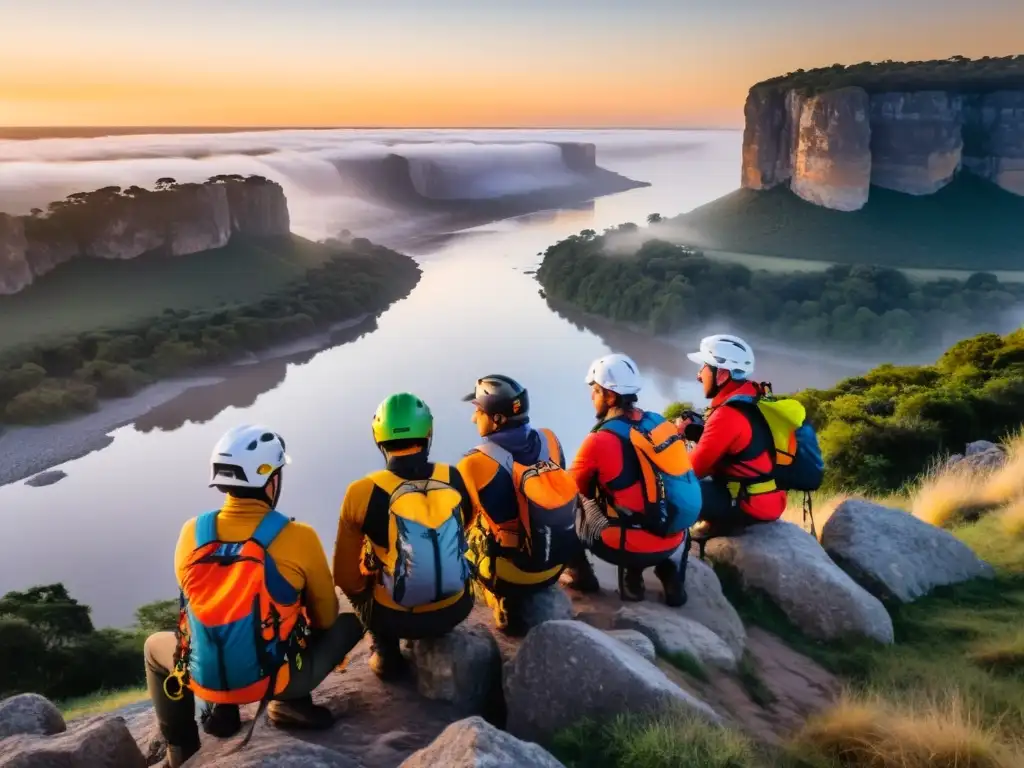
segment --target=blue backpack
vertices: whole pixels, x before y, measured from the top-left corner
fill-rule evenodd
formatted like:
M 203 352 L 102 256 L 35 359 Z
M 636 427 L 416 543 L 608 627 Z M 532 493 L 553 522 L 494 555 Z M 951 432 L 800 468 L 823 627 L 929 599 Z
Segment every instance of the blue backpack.
M 641 526 L 655 535 L 665 537 L 677 534 L 691 527 L 696 521 L 700 512 L 702 500 L 699 482 L 691 466 L 685 442 L 673 423 L 667 421 L 659 414 L 645 411 L 640 421 L 632 421 L 622 417 L 603 422 L 594 429 L 609 431 L 616 435 L 626 444 L 623 448 L 635 451 L 640 467 L 640 478 L 646 504 Z M 620 490 L 618 478 L 607 484 L 610 491 Z

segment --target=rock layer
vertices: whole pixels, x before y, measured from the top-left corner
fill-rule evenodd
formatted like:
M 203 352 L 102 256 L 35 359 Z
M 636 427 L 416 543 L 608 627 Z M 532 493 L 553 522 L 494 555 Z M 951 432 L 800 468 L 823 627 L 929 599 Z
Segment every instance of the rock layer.
M 263 238 L 289 235 L 290 219 L 282 187 L 261 177 L 225 177 L 202 184 L 183 184 L 153 191 L 137 189 L 122 192 L 115 188 L 74 195 L 51 206 L 50 214 L 18 217 L 0 213 L 0 295 L 16 293 L 63 263 L 77 258 L 132 259 L 148 254 L 179 256 L 225 247 L 234 237 Z
M 858 210 L 867 202 L 871 177 L 871 132 L 869 118 L 869 97 L 861 88 L 843 88 L 808 98 L 801 108 L 793 160 L 792 191 L 805 200 L 834 210 L 851 211 Z
M 960 167 L 963 144 L 963 108 L 961 96 L 940 91 L 924 91 L 913 93 L 889 93 L 873 95 L 870 100 L 871 158 L 871 183 L 877 186 L 914 195 L 933 194 L 950 182 Z
M 954 93 L 941 90 L 867 91 L 855 86 L 816 93 L 761 85 L 751 89 L 746 100 L 741 181 L 743 188 L 763 190 L 788 183 L 793 191 L 807 201 L 833 210 L 854 211 L 866 204 L 872 185 L 914 195 L 931 195 L 944 187 L 962 170 L 980 176 L 1017 195 L 1024 195 L 1024 90 L 1009 90 L 986 93 Z

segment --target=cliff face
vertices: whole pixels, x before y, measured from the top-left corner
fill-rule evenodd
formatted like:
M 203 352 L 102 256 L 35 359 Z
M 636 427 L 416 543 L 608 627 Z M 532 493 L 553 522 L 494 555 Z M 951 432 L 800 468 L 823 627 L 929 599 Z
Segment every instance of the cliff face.
M 745 105 L 742 187 L 761 191 L 787 182 L 798 196 L 823 207 L 847 211 L 860 209 L 867 201 L 871 185 L 914 195 L 930 195 L 948 184 L 961 169 L 978 175 L 1017 195 L 1024 195 L 1024 89 L 976 94 L 937 90 L 869 92 L 853 85 L 812 95 L 800 90 L 759 87 L 751 89 Z
M 178 256 L 225 247 L 233 237 L 260 238 L 289 235 L 291 223 L 282 187 L 261 178 L 224 177 L 201 184 L 175 185 L 154 191 L 133 188 L 124 192 L 113 188 L 75 195 L 51 205 L 48 215 L 40 217 L 15 217 L 0 213 L 0 294 L 10 294 L 21 290 L 38 277 L 75 258 L 134 259 L 145 254 Z
M 870 130 L 868 121 L 869 99 L 863 90 L 855 88 L 827 92 L 807 99 L 800 105 L 793 160 L 791 188 L 798 196 L 812 203 L 837 210 L 850 211 L 859 209 L 866 203 L 871 174 Z

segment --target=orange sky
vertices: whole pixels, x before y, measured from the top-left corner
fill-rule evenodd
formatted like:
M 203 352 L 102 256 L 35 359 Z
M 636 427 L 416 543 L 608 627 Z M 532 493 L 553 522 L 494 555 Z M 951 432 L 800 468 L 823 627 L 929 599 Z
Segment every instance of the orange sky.
M 249 0 L 243 4 L 225 0 L 39 0 L 0 0 L 0 125 L 138 125 L 609 126 L 729 126 L 742 124 L 742 100 L 752 82 L 793 69 L 866 60 L 995 55 L 1024 52 L 1024 1 L 977 0 L 968 8 L 938 0 L 862 0 L 858 3 L 817 1 L 809 12 L 805 0 L 717 0 L 590 0 L 476 0 L 389 0 L 371 4 L 344 0 Z

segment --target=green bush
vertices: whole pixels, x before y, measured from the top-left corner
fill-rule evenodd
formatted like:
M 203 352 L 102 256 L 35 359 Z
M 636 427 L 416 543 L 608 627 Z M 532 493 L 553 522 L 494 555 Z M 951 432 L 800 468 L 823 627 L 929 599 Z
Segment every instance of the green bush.
M 968 332 L 996 327 L 1005 322 L 1005 295 L 1012 303 L 1024 298 L 1024 284 L 1002 283 L 993 275 L 977 274 L 964 281 L 942 279 L 914 286 L 899 270 L 866 265 L 836 265 L 819 272 L 773 273 L 708 258 L 695 248 L 657 240 L 646 240 L 630 258 L 616 258 L 607 238 L 623 230 L 621 226 L 598 237 L 589 230 L 549 246 L 536 276 L 550 299 L 567 302 L 587 312 L 622 322 L 635 323 L 662 334 L 692 329 L 699 320 L 725 315 L 741 330 L 789 343 L 827 342 L 834 348 L 859 349 L 869 343 L 881 345 L 893 353 L 916 353 L 922 346 L 940 344 L 943 330 L 953 325 Z
M 90 384 L 73 380 L 44 379 L 39 385 L 16 396 L 7 403 L 4 412 L 5 420 L 15 423 L 30 424 L 41 424 L 92 411 L 97 407 L 97 389 Z

